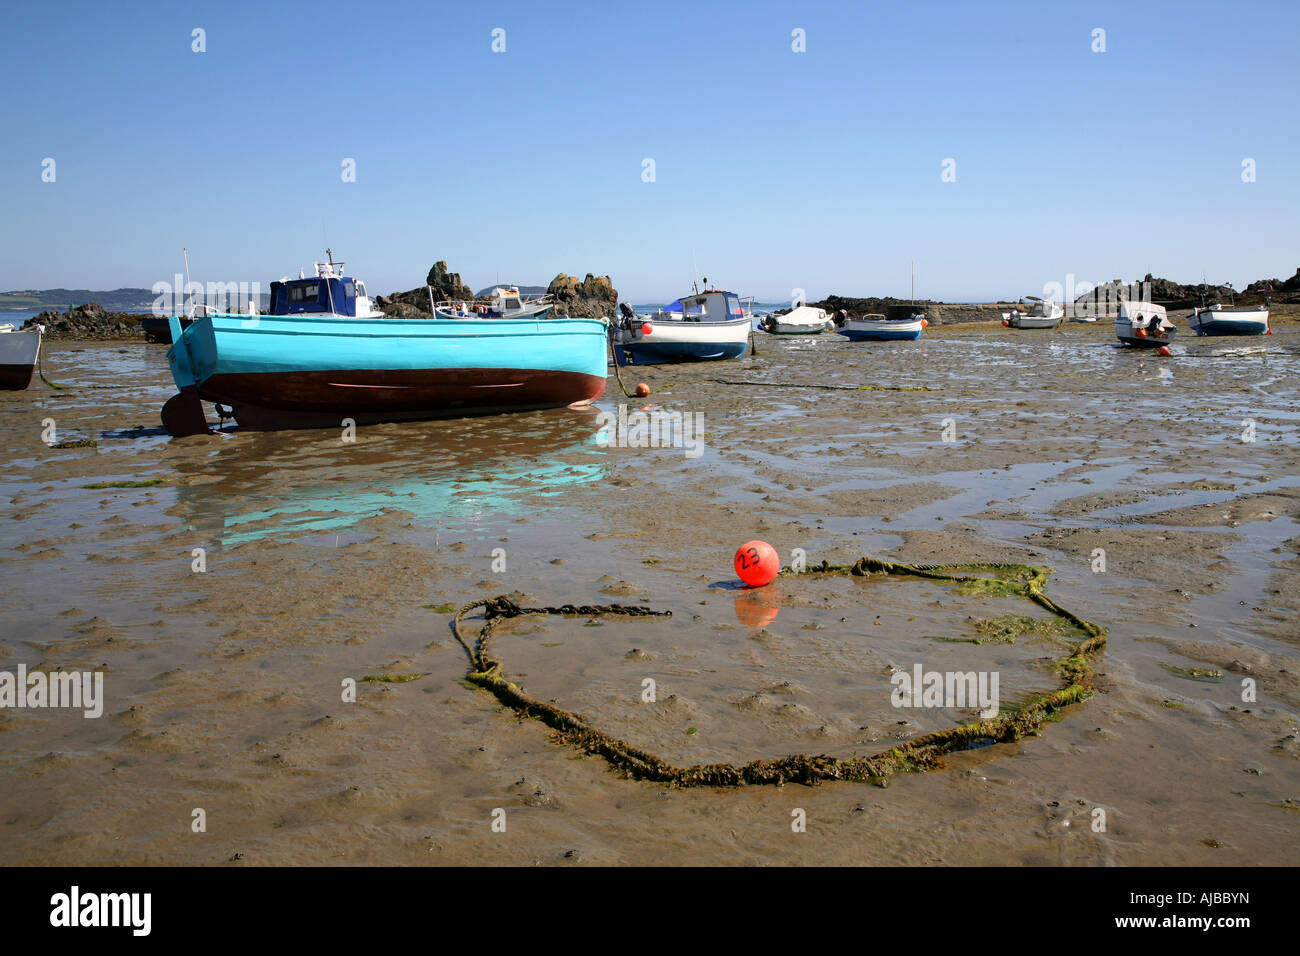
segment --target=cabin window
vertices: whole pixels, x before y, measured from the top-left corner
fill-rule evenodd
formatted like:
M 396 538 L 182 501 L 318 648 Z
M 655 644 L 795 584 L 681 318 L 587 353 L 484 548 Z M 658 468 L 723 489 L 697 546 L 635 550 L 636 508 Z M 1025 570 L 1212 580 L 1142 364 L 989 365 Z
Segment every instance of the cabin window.
M 354 298 L 356 295 L 356 287 L 354 281 L 347 281 L 343 284 L 344 294 L 346 298 Z
M 366 297 L 367 295 L 366 289 L 363 282 L 356 282 L 357 295 L 362 297 Z
M 503 300 L 503 307 L 507 309 L 521 309 L 520 299 L 516 298 L 507 298 Z
M 319 283 L 309 283 L 311 284 L 290 285 L 288 289 L 288 301 L 292 303 L 315 302 L 319 299 Z

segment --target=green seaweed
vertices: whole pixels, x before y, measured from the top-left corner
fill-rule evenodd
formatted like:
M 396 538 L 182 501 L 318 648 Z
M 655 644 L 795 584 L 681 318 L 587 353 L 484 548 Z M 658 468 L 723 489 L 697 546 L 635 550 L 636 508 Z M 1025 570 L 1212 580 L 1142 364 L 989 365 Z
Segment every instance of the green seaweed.
M 1018 593 L 1073 625 L 1087 637 L 1072 646 L 1070 655 L 1056 664 L 1063 685 L 1054 691 L 1033 696 L 992 718 L 975 720 L 908 740 L 874 756 L 842 759 L 824 755 L 796 754 L 772 760 L 756 760 L 743 765 L 711 764 L 677 767 L 652 753 L 591 726 L 584 719 L 549 702 L 530 697 L 503 676 L 504 664 L 487 653 L 498 623 L 524 615 L 616 615 L 624 617 L 671 616 L 671 612 L 633 605 L 522 607 L 503 595 L 474 602 L 461 608 L 453 619 L 453 633 L 470 659 L 469 682 L 492 693 L 498 701 L 521 716 L 539 720 L 552 728 L 551 740 L 603 758 L 629 778 L 657 781 L 680 787 L 711 786 L 718 787 L 837 780 L 869 781 L 903 772 L 923 771 L 942 766 L 944 754 L 1038 734 L 1043 723 L 1058 719 L 1063 708 L 1091 698 L 1095 672 L 1091 660 L 1105 648 L 1106 630 L 1062 607 L 1042 591 L 1051 569 L 1013 564 L 907 565 L 864 556 L 852 565 L 830 565 L 825 561 L 806 573 L 906 575 L 968 585 L 975 580 L 1006 585 L 1008 577 L 1020 578 Z M 481 607 L 484 621 L 472 643 L 461 627 L 464 616 Z M 977 568 L 990 570 L 999 577 L 978 579 L 952 572 Z
M 1223 680 L 1223 672 L 1216 669 L 1191 667 L 1183 667 L 1159 661 L 1161 667 L 1168 672 L 1180 677 L 1201 682 L 1219 683 Z
M 418 673 L 411 674 L 397 674 L 375 675 L 367 675 L 362 678 L 362 682 L 375 683 L 403 683 L 413 681 L 425 675 Z
M 426 604 L 421 606 L 425 609 L 428 609 L 440 614 L 445 614 L 455 612 L 455 605 L 451 603 L 442 603 L 440 604 Z
M 152 487 L 165 484 L 170 480 L 166 478 L 156 478 L 144 480 L 131 480 L 96 482 L 81 487 L 88 489 L 135 488 Z

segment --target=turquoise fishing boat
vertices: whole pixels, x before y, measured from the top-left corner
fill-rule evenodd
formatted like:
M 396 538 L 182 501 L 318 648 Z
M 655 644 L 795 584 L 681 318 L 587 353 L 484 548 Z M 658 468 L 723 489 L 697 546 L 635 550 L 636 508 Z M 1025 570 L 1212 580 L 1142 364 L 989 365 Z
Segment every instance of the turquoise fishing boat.
M 178 393 L 162 407 L 163 426 L 174 436 L 209 431 L 202 402 L 216 403 L 220 417 L 233 417 L 241 428 L 255 430 L 342 426 L 347 418 L 358 424 L 497 413 L 589 404 L 604 392 L 608 323 L 602 319 L 533 318 L 393 319 L 374 311 L 354 280 L 341 274 L 342 263 L 317 264 L 317 276 L 272 283 L 272 315 L 211 314 L 199 318 L 182 330 L 179 316 L 170 317 L 173 344 L 167 355 Z

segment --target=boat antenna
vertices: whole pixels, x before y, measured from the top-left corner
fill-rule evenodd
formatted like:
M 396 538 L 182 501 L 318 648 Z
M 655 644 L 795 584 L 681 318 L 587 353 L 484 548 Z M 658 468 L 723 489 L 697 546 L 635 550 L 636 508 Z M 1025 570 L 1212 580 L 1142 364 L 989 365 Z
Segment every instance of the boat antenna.
M 183 254 L 185 266 L 185 273 L 186 287 L 182 291 L 182 296 L 181 301 L 184 302 L 188 297 L 188 289 L 190 282 L 190 272 L 188 260 L 187 248 L 183 248 Z
M 697 280 L 698 278 L 698 272 L 695 251 L 693 248 L 692 253 L 692 284 L 694 293 L 698 294 L 700 290 Z
M 327 258 L 329 265 L 329 275 L 325 277 L 326 283 L 327 295 L 331 314 L 335 314 L 335 310 L 332 295 L 332 286 L 331 281 L 334 271 L 333 266 L 332 253 L 331 249 L 327 247 Z

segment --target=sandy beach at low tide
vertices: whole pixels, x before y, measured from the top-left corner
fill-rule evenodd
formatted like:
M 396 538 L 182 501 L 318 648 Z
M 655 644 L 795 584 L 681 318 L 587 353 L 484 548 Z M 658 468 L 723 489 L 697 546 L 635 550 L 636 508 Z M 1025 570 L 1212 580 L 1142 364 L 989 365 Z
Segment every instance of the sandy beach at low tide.
M 1010 864 L 1245 865 L 1294 863 L 1300 796 L 1300 453 L 1300 325 L 1281 323 L 1270 337 L 1195 339 L 1183 322 L 1171 358 L 1117 348 L 1109 323 L 1020 332 L 985 323 L 931 327 L 918 343 L 850 344 L 838 336 L 757 337 L 757 358 L 624 371 L 655 389 L 649 400 L 625 399 L 612 375 L 598 408 L 361 428 L 349 443 L 335 430 L 169 438 L 158 427 L 158 410 L 173 389 L 160 345 L 47 342 L 44 384 L 0 396 L 2 522 L 0 669 L 102 671 L 105 714 L 92 720 L 73 710 L 0 709 L 0 862 L 7 864 Z M 496 650 L 525 689 L 675 762 L 743 761 L 792 753 L 861 754 L 971 718 L 969 710 L 895 708 L 889 676 L 898 669 L 997 670 L 1005 700 L 1054 687 L 1060 641 L 1031 634 L 1011 644 L 961 644 L 976 620 L 1037 612 L 1012 598 L 964 596 L 936 582 L 785 575 L 760 592 L 733 588 L 732 551 L 751 537 L 836 563 L 870 554 L 906 562 L 1011 561 L 1052 566 L 1051 597 L 1110 631 L 1095 695 L 1027 739 L 952 755 L 943 769 L 866 784 L 680 790 L 621 778 L 597 757 L 578 755 L 471 684 L 445 608 L 506 592 L 529 604 L 641 602 L 674 614 L 649 621 L 531 618 L 502 629 Z M 598 413 L 620 406 L 702 414 L 702 452 L 597 445 Z M 794 810 L 806 814 L 806 832 L 791 831 Z

